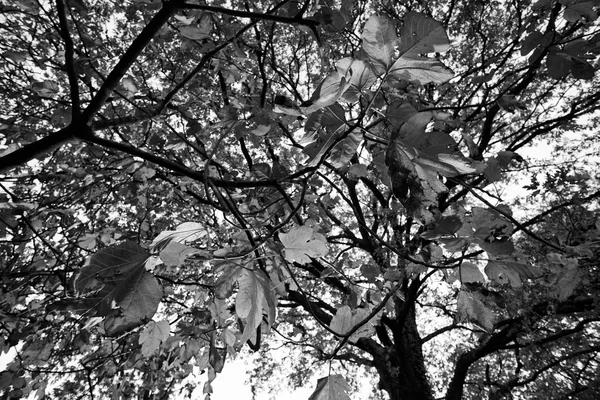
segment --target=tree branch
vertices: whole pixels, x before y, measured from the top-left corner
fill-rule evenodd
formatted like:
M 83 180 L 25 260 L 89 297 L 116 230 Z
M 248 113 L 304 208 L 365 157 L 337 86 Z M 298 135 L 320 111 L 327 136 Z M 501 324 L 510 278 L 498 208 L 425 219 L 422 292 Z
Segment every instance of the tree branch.
M 60 32 L 65 44 L 65 66 L 69 82 L 72 108 L 72 120 L 74 121 L 78 119 L 81 113 L 80 106 L 80 101 L 77 74 L 75 70 L 74 57 L 74 44 L 69 32 L 65 6 L 62 0 L 56 0 L 57 12 L 59 19 Z
M 179 9 L 193 9 L 206 11 L 215 13 L 243 18 L 247 18 L 253 20 L 263 20 L 287 24 L 294 24 L 306 26 L 314 30 L 319 24 L 319 22 L 315 20 L 302 18 L 302 12 L 293 17 L 289 17 L 264 13 L 228 9 L 220 7 L 196 4 L 185 3 L 177 6 Z

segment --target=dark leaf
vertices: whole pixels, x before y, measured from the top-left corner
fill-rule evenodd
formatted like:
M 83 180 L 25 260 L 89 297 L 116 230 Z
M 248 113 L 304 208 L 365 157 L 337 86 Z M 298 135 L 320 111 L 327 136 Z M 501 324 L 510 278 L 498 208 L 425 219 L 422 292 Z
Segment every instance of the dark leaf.
M 144 268 L 149 255 L 140 245 L 130 242 L 126 242 L 116 246 L 103 249 L 93 255 L 79 273 L 75 281 L 75 287 L 78 293 L 85 297 L 84 304 L 88 309 L 78 310 L 88 316 L 105 316 L 105 329 L 107 334 L 114 335 L 139 325 L 153 316 L 163 295 L 162 288 L 154 276 Z

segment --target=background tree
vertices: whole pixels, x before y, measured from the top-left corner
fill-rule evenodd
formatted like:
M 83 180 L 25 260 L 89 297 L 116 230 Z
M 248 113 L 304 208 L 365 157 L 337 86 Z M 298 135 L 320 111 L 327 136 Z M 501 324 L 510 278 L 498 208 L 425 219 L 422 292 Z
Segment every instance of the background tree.
M 598 397 L 598 244 L 597 126 L 599 93 L 595 71 L 598 52 L 597 1 L 448 1 L 236 2 L 229 8 L 218 2 L 137 0 L 96 2 L 20 0 L 0 3 L 1 105 L 0 156 L 1 348 L 16 350 L 16 357 L 0 375 L 3 398 L 105 398 L 161 398 L 192 393 L 195 373 L 208 372 L 205 394 L 225 363 L 246 344 L 261 355 L 252 379 L 259 381 L 273 372 L 269 349 L 276 344 L 290 347 L 289 365 L 301 368 L 287 379 L 293 385 L 303 384 L 311 373 L 307 363 L 327 364 L 331 372 L 319 382 L 312 399 L 346 399 L 360 373 L 377 382 L 380 396 L 397 399 L 509 397 L 590 398 Z M 534 162 L 521 155 L 531 145 L 553 149 L 551 158 Z M 527 184 L 528 196 L 515 197 L 514 187 Z

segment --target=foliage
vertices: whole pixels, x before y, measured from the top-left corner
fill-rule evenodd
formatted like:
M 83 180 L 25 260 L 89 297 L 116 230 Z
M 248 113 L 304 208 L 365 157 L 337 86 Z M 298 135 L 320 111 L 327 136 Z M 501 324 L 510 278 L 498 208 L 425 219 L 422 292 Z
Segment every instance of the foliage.
M 269 349 L 286 346 L 289 384 L 304 384 L 321 365 L 330 372 L 318 381 L 311 399 L 348 399 L 363 380 L 376 375 L 380 392 L 391 399 L 474 398 L 596 398 L 599 392 L 598 235 L 598 113 L 600 93 L 595 72 L 600 52 L 597 1 L 390 1 L 358 0 L 233 2 L 181 0 L 71 1 L 18 0 L 0 3 L 0 87 L 4 100 L 0 107 L 0 349 L 17 353 L 0 375 L 1 398 L 163 398 L 191 395 L 201 372 L 209 379 L 202 390 L 209 399 L 215 377 L 246 346 L 258 353 L 252 384 L 258 386 L 278 368 Z M 530 149 L 551 145 L 553 154 L 542 161 Z

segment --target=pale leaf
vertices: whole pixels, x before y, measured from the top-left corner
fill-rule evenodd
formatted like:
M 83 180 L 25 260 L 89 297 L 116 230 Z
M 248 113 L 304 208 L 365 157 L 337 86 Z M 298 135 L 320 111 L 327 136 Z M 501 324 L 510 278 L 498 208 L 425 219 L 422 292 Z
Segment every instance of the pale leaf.
M 474 322 L 484 328 L 488 331 L 492 331 L 494 326 L 495 317 L 491 310 L 486 307 L 485 306 L 476 293 L 469 292 L 462 290 L 459 293 L 457 303 L 457 316 L 459 321 L 470 322 Z
M 297 262 L 301 264 L 306 264 L 311 262 L 311 258 L 316 258 L 321 257 L 327 254 L 327 248 L 325 240 L 319 237 L 314 237 L 314 232 L 312 228 L 305 226 L 293 227 L 288 233 L 280 233 L 279 237 L 285 248 L 284 252 L 286 260 L 290 262 Z
M 169 321 L 163 320 L 158 322 L 152 321 L 147 324 L 141 333 L 139 339 L 139 344 L 142 344 L 141 351 L 142 355 L 147 358 L 153 354 L 158 349 L 160 345 L 166 341 L 169 336 L 170 330 Z
M 362 34 L 362 47 L 369 57 L 369 59 L 377 66 L 380 72 L 382 68 L 387 71 L 392 64 L 396 44 L 398 39 L 393 21 L 387 18 L 378 16 L 371 16 L 365 25 Z
M 518 288 L 522 286 L 522 281 L 520 276 L 518 272 L 515 268 L 511 268 L 510 264 L 490 260 L 486 266 L 484 270 L 489 279 L 498 284 L 510 284 L 513 288 Z
M 392 66 L 388 75 L 389 78 L 403 79 L 410 81 L 417 81 L 422 84 L 425 84 L 433 82 L 438 84 L 446 82 L 454 77 L 454 72 L 440 61 L 434 58 L 421 57 L 415 58 L 402 56 Z
M 276 300 L 270 280 L 260 271 L 253 271 L 244 269 L 238 280 L 239 290 L 236 299 L 235 307 L 237 316 L 243 319 L 245 323 L 244 329 L 240 340 L 242 344 L 255 337 L 255 332 L 263 320 L 263 313 L 266 314 L 269 326 L 274 322 L 276 310 Z
M 203 258 L 207 259 L 211 258 L 211 253 L 198 249 L 194 248 L 178 242 L 172 241 L 165 246 L 165 248 L 160 251 L 159 255 L 165 265 L 177 267 L 182 265 L 187 258 L 193 255 L 201 254 Z
M 353 328 L 352 317 L 352 311 L 349 306 L 341 306 L 337 311 L 330 323 L 329 327 L 334 331 L 340 335 L 344 335 Z
M 152 250 L 159 251 L 166 247 L 167 244 L 173 241 L 175 242 L 182 243 L 194 241 L 205 236 L 207 232 L 203 224 L 192 222 L 186 222 L 178 225 L 174 231 L 169 230 L 161 232 L 153 241 L 150 246 Z
M 353 310 L 348 306 L 342 306 L 337 311 L 330 323 L 330 328 L 340 335 L 345 335 L 348 333 L 358 325 L 362 324 L 349 338 L 349 342 L 357 342 L 359 338 L 372 336 L 375 330 L 375 326 L 379 320 L 379 314 L 375 316 L 369 321 L 365 321 L 371 312 L 373 307 L 361 308 Z

